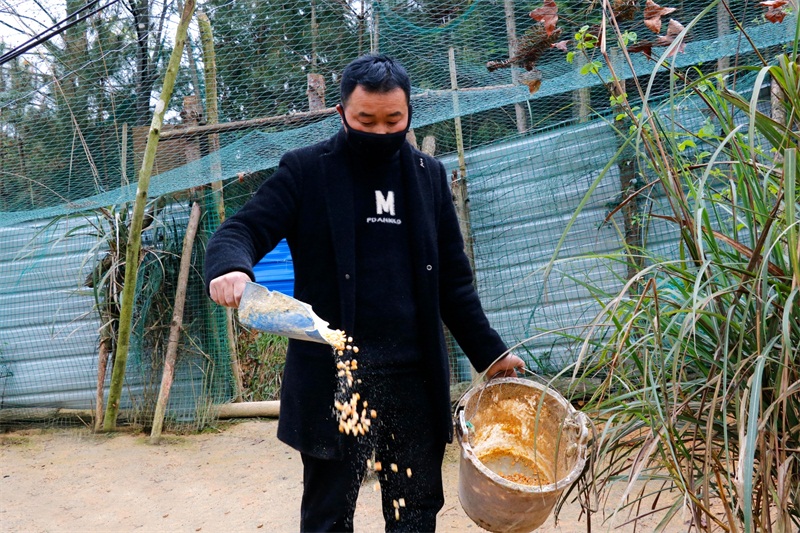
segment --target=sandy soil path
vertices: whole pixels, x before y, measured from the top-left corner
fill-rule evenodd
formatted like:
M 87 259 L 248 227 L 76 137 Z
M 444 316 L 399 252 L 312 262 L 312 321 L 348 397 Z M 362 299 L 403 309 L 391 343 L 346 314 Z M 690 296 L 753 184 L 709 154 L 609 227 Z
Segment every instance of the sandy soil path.
M 72 429 L 50 430 L 31 429 L 0 434 L 0 530 L 11 532 L 87 532 L 130 531 L 153 532 L 226 532 L 249 531 L 289 532 L 298 530 L 302 467 L 298 453 L 278 441 L 275 436 L 277 422 L 273 420 L 253 420 L 223 426 L 220 431 L 194 435 L 166 436 L 161 446 L 150 446 L 142 433 L 119 433 L 111 435 L 95 435 L 86 430 Z M 438 521 L 438 531 L 483 531 L 466 516 L 459 503 L 457 493 L 458 447 L 449 446 L 444 468 L 446 502 Z M 356 513 L 356 532 L 378 532 L 384 530 L 379 495 L 370 482 L 362 488 Z M 586 531 L 585 517 L 581 517 L 577 503 L 564 507 L 557 526 L 551 518 L 539 531 L 565 533 Z M 612 523 L 600 524 L 599 516 L 593 520 L 593 531 L 635 531 L 632 525 L 614 528 Z M 656 523 L 655 518 L 639 525 L 636 531 L 652 531 Z

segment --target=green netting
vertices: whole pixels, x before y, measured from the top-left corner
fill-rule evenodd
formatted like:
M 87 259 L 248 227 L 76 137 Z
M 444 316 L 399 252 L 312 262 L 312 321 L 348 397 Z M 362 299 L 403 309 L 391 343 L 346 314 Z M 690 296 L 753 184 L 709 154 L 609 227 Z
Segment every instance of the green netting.
M 129 91 L 136 88 L 134 72 L 128 72 L 128 85 L 111 83 L 126 73 L 122 64 L 112 77 L 108 56 L 119 54 L 118 62 L 136 51 L 118 34 L 118 50 L 106 50 L 102 41 L 94 43 L 101 57 L 53 58 L 57 66 L 74 67 L 59 80 L 51 80 L 18 59 L 2 66 L 3 145 L 0 226 L 131 201 L 135 195 L 135 185 L 119 187 L 119 183 L 134 182 L 143 143 L 136 144 L 132 131 L 137 124 L 148 124 L 150 110 L 138 111 Z M 515 134 L 518 125 L 510 105 L 522 105 L 524 129 L 540 130 L 573 120 L 580 106 L 600 110 L 610 107 L 603 82 L 610 74 L 604 65 L 596 75 L 581 74 L 581 61 L 567 62 L 564 53 L 551 48 L 543 53 L 535 74 L 543 83 L 532 95 L 525 85 L 512 86 L 512 73 L 504 69 L 489 73 L 485 63 L 508 56 L 507 31 L 502 6 L 485 0 L 416 10 L 412 6 L 375 4 L 375 12 L 384 14 L 376 26 L 379 49 L 402 60 L 414 81 L 414 127 L 420 135 L 435 134 L 441 153 L 456 150 L 451 118 L 462 116 L 466 149 Z M 341 38 L 323 40 L 323 28 L 335 18 L 328 3 L 317 6 L 320 37 L 315 56 L 304 21 L 307 6 L 301 1 L 275 10 L 279 28 L 269 24 L 273 15 L 258 16 L 269 6 L 209 3 L 205 6 L 215 30 L 221 121 L 246 120 L 306 110 L 306 73 L 314 70 L 327 76 L 327 101 L 332 105 L 338 101 L 338 71 L 360 51 L 342 44 Z M 154 179 L 149 193 L 154 197 L 275 167 L 284 151 L 328 138 L 340 125 L 333 115 L 303 127 L 269 127 L 256 131 L 222 134 L 222 151 L 178 167 Z M 749 39 L 718 24 L 713 16 L 705 16 L 691 30 L 684 51 L 675 57 L 675 68 L 703 64 L 752 51 L 752 44 L 766 53 L 793 40 L 795 20 L 748 26 Z M 586 24 L 599 21 L 597 10 L 583 14 L 581 1 L 561 8 L 564 39 Z M 171 106 L 173 121 L 177 123 L 183 95 L 194 92 L 192 77 L 200 75 L 187 64 Z M 684 7 L 670 15 L 688 23 L 707 5 L 703 2 L 684 2 Z M 617 76 L 631 78 L 631 69 L 620 53 L 609 45 Z M 653 64 L 641 54 L 632 54 L 634 73 L 649 74 Z M 451 92 L 448 48 L 455 49 L 458 94 Z M 519 33 L 533 24 L 527 14 L 533 4 L 516 8 Z M 357 41 L 359 27 L 340 13 L 341 30 Z M 663 93 L 669 85 L 666 72 L 658 78 L 652 94 Z M 582 89 L 600 88 L 599 92 L 585 94 L 579 106 L 574 100 Z M 632 23 L 630 30 L 647 37 L 642 23 Z M 237 16 L 250 20 L 249 25 L 231 27 Z M 75 85 L 75 95 L 65 93 L 66 82 Z M 129 137 L 122 140 L 122 124 L 128 124 Z M 168 21 L 177 16 L 166 7 Z M 180 142 L 165 149 L 186 148 Z M 211 172 L 218 160 L 222 170 Z M 201 74 L 198 83 L 201 95 L 203 87 Z M 751 11 L 751 19 L 762 11 Z
M 538 270 L 546 264 L 575 202 L 615 150 L 617 138 L 606 122 L 584 124 L 594 116 L 613 116 L 608 90 L 609 70 L 596 46 L 580 54 L 576 32 L 598 32 L 602 2 L 557 1 L 561 35 L 534 42 L 541 29 L 527 14 L 541 3 L 504 1 L 358 2 L 295 0 L 283 3 L 215 0 L 199 4 L 213 30 L 219 122 L 229 126 L 212 139 L 210 130 L 190 136 L 181 131 L 205 123 L 212 110 L 206 97 L 211 58 L 204 56 L 198 22 L 194 20 L 168 117 L 150 189 L 152 220 L 143 255 L 126 404 L 134 411 L 150 413 L 157 389 L 174 295 L 179 251 L 191 199 L 203 204 L 203 228 L 196 243 L 179 361 L 182 384 L 174 391 L 169 413 L 175 420 L 204 419 L 210 404 L 234 397 L 225 313 L 205 299 L 201 281 L 203 243 L 217 225 L 215 198 L 205 186 L 222 180 L 226 212 L 232 213 L 269 174 L 285 151 L 327 138 L 340 127 L 332 106 L 338 102 L 339 72 L 359 54 L 380 50 L 404 63 L 413 80 L 414 130 L 419 144 L 426 135 L 436 138 L 437 154 L 453 154 L 458 147 L 454 118 L 460 117 L 470 191 L 478 286 L 494 324 L 513 343 L 545 328 L 568 327 L 582 320 L 592 309 L 576 280 L 600 269 L 599 265 L 557 272 L 545 292 Z M 94 296 L 83 282 L 125 240 L 125 219 L 134 198 L 144 141 L 178 19 L 178 5 L 152 0 L 133 14 L 117 1 L 0 67 L 0 261 L 5 272 L 0 277 L 0 407 L 92 407 L 98 345 L 111 295 Z M 697 0 L 680 2 L 663 22 L 662 37 L 671 17 L 690 27 L 684 48 L 652 77 L 651 96 L 663 95 L 678 83 L 667 67 L 704 72 L 734 63 L 759 65 L 756 49 L 768 60 L 795 38 L 796 15 L 774 25 L 764 19 L 765 9 L 742 0 L 728 3 L 730 11 Z M 566 258 L 589 248 L 620 249 L 620 240 L 598 238 L 599 222 L 626 191 L 625 173 L 616 172 L 595 192 L 588 218 L 568 236 Z M 2 20 L 9 32 L 0 38 L 0 54 L 21 40 L 9 27 L 35 33 L 35 20 L 60 20 L 85 4 L 68 0 L 53 6 L 11 6 Z M 643 1 L 613 0 L 618 15 L 631 8 L 632 18 L 619 17 L 622 30 L 639 45 L 652 41 L 654 59 L 666 50 L 642 21 Z M 615 74 L 647 86 L 655 62 L 636 51 L 630 67 L 616 42 L 607 43 Z M 557 345 L 563 338 L 548 338 L 528 346 L 530 359 L 541 370 L 554 370 L 570 360 L 569 348 Z M 507 60 L 513 31 L 536 59 L 534 68 L 487 69 L 487 63 Z M 316 112 L 310 113 L 308 74 L 318 74 L 326 84 Z M 454 154 L 444 158 L 449 171 L 458 166 Z M 454 374 L 466 377 L 464 365 L 454 360 Z M 86 232 L 87 220 L 104 229 Z M 567 52 L 549 45 L 562 42 Z M 202 105 L 192 108 L 193 94 Z

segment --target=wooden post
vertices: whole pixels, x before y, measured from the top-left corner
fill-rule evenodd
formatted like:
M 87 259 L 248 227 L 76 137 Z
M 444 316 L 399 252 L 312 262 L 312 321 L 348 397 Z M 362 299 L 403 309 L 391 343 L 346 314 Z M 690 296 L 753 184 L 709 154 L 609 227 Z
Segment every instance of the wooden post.
M 573 91 L 572 96 L 573 105 L 574 105 L 573 117 L 577 118 L 579 123 L 583 123 L 588 121 L 590 110 L 590 103 L 591 93 L 589 87 L 584 87 Z M 580 54 L 576 54 L 574 64 L 576 68 L 579 68 L 587 63 L 588 61 L 584 55 Z
M 451 46 L 448 51 L 449 59 L 449 66 L 453 105 L 454 117 L 455 133 L 458 157 L 459 165 L 459 171 L 461 179 L 466 179 L 466 171 L 462 131 L 460 113 L 460 109 L 458 93 L 457 73 L 456 69 L 454 48 Z
M 435 136 L 429 135 L 423 138 L 422 146 L 421 151 L 431 156 L 434 156 L 436 147 Z
M 508 49 L 510 58 L 515 56 L 518 42 L 516 32 L 515 7 L 514 0 L 504 0 L 505 18 L 507 33 Z M 515 105 L 515 114 L 518 133 L 524 133 L 527 129 L 527 116 L 525 107 L 520 102 Z M 519 74 L 518 67 L 511 66 L 512 85 L 519 85 Z
M 269 417 L 278 418 L 280 410 L 280 401 L 275 400 L 271 401 L 247 402 L 228 404 L 221 404 L 214 407 L 213 412 L 216 417 L 221 419 L 228 418 L 261 417 Z
M 466 179 L 466 167 L 461 124 L 456 67 L 453 47 L 449 47 L 449 65 L 454 113 L 455 132 L 459 166 L 458 173 L 454 170 L 452 182 L 453 195 L 465 245 L 465 251 L 469 259 L 472 270 L 474 273 L 474 262 L 468 206 Z
M 203 109 L 198 96 L 193 94 L 184 96 L 183 101 L 183 107 L 181 113 L 182 123 L 188 127 L 195 127 L 201 124 L 203 113 Z M 194 139 L 188 139 L 184 145 L 184 155 L 187 162 L 198 160 L 201 156 L 200 146 L 198 140 Z
M 730 16 L 724 4 L 720 2 L 717 7 L 716 13 L 717 29 L 717 36 L 720 38 L 730 33 Z M 717 71 L 721 71 L 730 67 L 730 57 L 726 56 L 724 57 L 720 57 L 717 61 Z M 721 82 L 724 83 L 724 78 L 721 78 Z
M 358 38 L 358 56 L 363 55 L 364 33 L 364 29 L 366 24 L 366 1 L 362 0 L 360 3 L 360 15 L 358 18 L 358 28 L 357 32 Z
M 216 56 L 213 41 L 213 34 L 210 21 L 204 12 L 199 12 L 198 17 L 205 70 L 207 125 L 214 126 L 218 124 L 217 81 Z M 211 167 L 212 177 L 216 178 L 211 185 L 212 193 L 217 212 L 218 220 L 222 223 L 225 219 L 224 199 L 221 179 L 222 171 L 219 156 L 220 145 L 218 133 L 209 133 L 208 138 L 209 150 L 211 158 Z M 230 355 L 230 366 L 234 384 L 234 398 L 237 402 L 242 401 L 244 388 L 238 358 L 236 337 L 233 326 L 234 316 L 234 311 L 226 307 L 226 334 L 228 342 Z
M 371 3 L 372 19 L 372 27 L 370 43 L 370 53 L 375 54 L 379 53 L 380 49 L 379 42 L 380 34 L 379 25 L 380 19 L 379 14 L 376 7 L 377 1 L 373 0 Z
M 99 433 L 103 426 L 104 408 L 104 392 L 107 367 L 112 348 L 111 327 L 108 323 L 101 327 L 97 369 L 96 405 L 95 408 L 95 424 L 94 431 Z
M 120 160 L 121 172 L 121 186 L 127 186 L 129 183 L 127 175 L 127 153 L 128 131 L 128 126 L 127 122 L 122 124 L 121 154 Z
M 192 250 L 200 218 L 200 208 L 198 203 L 194 202 L 192 207 L 188 225 L 184 237 L 172 319 L 170 328 L 170 332 L 159 394 L 155 409 L 150 439 L 150 444 L 157 444 L 161 436 L 164 418 L 171 388 L 173 382 L 179 342 L 182 328 L 183 317 L 189 273 L 192 261 Z
M 315 73 L 309 73 L 307 76 L 307 94 L 309 106 L 309 111 L 317 111 L 325 109 L 325 90 L 326 88 L 325 79 L 323 75 Z
M 413 128 L 409 128 L 406 135 L 406 140 L 410 145 L 416 149 L 419 149 L 418 145 L 415 132 L 414 132 Z
M 780 85 L 776 82 L 774 78 L 771 78 L 770 85 L 770 98 L 771 110 L 770 114 L 772 119 L 779 124 L 783 126 L 787 125 L 787 111 L 785 106 L 786 96 Z
M 635 198 L 625 204 L 621 209 L 624 225 L 624 236 L 628 252 L 627 279 L 632 279 L 637 276 L 643 267 L 643 260 L 639 251 L 642 247 L 640 202 Z M 620 186 L 620 201 L 624 202 L 636 189 L 636 162 L 632 149 L 627 149 L 621 155 L 618 163 Z M 622 80 L 617 83 L 608 83 L 608 88 L 615 97 L 621 97 L 626 92 L 626 82 Z M 624 125 L 625 117 L 616 123 L 618 131 L 627 131 Z M 612 61 L 616 60 L 619 52 L 612 49 L 611 56 Z M 638 285 L 631 286 L 631 294 L 638 294 Z M 626 104 L 614 108 L 617 113 L 622 113 Z M 620 142 L 625 142 L 623 137 Z
M 471 228 L 468 204 L 468 195 L 466 179 L 466 168 L 460 112 L 457 77 L 454 48 L 450 46 L 448 52 L 450 77 L 453 103 L 455 132 L 459 166 L 458 171 L 454 170 L 452 174 L 451 189 L 467 257 L 473 274 L 473 284 L 476 286 L 474 254 L 471 232 Z M 473 382 L 478 375 L 474 367 L 470 366 Z
M 171 54 L 166 72 L 161 96 L 157 103 L 151 125 L 139 178 L 130 227 L 126 255 L 126 265 L 120 317 L 117 350 L 112 374 L 111 383 L 103 427 L 104 431 L 113 431 L 116 426 L 129 349 L 136 287 L 141 246 L 141 234 L 145 208 L 147 203 L 147 195 L 161 128 L 163 124 L 163 118 L 175 84 L 188 28 L 195 6 L 195 0 L 187 0 L 176 31 L 175 44 Z
M 317 66 L 318 52 L 317 54 L 319 36 L 318 29 L 318 24 L 316 12 L 316 4 L 315 0 L 311 0 L 311 68 L 312 72 L 316 72 Z

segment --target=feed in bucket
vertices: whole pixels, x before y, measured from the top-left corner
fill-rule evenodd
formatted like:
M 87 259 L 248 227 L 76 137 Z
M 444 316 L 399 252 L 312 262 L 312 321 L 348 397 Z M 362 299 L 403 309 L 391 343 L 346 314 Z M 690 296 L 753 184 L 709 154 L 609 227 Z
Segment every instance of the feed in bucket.
M 588 418 L 576 410 L 558 392 L 531 381 L 518 378 L 499 378 L 471 388 L 457 406 L 457 427 L 461 449 L 459 476 L 459 499 L 466 513 L 476 524 L 490 531 L 520 533 L 532 531 L 545 522 L 562 491 L 577 479 L 584 467 L 588 437 Z

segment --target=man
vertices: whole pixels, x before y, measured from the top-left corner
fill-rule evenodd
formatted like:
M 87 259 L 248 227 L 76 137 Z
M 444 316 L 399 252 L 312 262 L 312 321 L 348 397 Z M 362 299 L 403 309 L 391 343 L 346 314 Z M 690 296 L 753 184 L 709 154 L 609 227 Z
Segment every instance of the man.
M 437 513 L 444 504 L 441 470 L 445 444 L 452 439 L 448 363 L 442 327 L 443 320 L 476 368 L 489 374 L 514 375 L 524 362 L 512 355 L 500 358 L 508 349 L 487 321 L 474 288 L 444 167 L 437 160 L 412 148 L 405 139 L 411 120 L 410 81 L 403 67 L 385 55 L 364 56 L 350 63 L 342 73 L 340 114 L 343 128 L 327 141 L 284 154 L 277 170 L 236 215 L 224 222 L 207 245 L 206 278 L 211 298 L 221 305 L 236 307 L 246 282 L 254 279 L 252 266 L 285 236 L 292 254 L 295 272 L 295 297 L 310 304 L 317 314 L 352 337 L 358 348 L 358 393 L 378 414 L 368 434 L 359 436 L 340 434 L 333 406 L 337 385 L 336 361 L 329 346 L 290 339 L 282 389 L 278 438 L 300 452 L 304 467 L 304 491 L 301 506 L 301 531 L 352 531 L 356 499 L 371 456 L 383 466 L 379 472 L 386 531 L 434 531 Z

